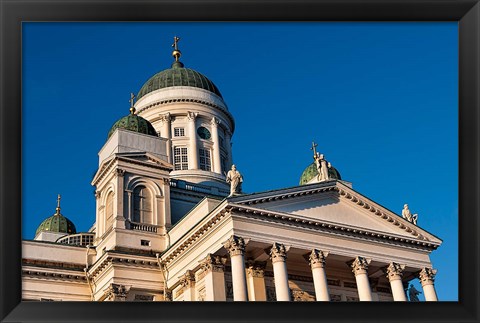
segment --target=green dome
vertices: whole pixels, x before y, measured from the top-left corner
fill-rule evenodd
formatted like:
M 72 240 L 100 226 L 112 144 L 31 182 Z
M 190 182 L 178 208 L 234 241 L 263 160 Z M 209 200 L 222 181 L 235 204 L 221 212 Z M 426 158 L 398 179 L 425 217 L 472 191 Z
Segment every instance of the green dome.
M 299 185 L 304 185 L 306 184 L 316 176 L 318 175 L 317 169 L 315 163 L 312 163 L 304 170 L 300 178 Z M 339 172 L 332 166 L 329 170 L 329 177 L 332 179 L 336 179 L 341 180 L 341 176 Z
M 75 234 L 76 230 L 75 226 L 72 221 L 57 212 L 57 213 L 46 219 L 39 226 L 36 231 L 36 235 L 43 231 L 56 232 L 70 234 Z
M 156 131 L 150 122 L 143 118 L 135 114 L 131 113 L 115 122 L 108 133 L 108 138 L 113 134 L 115 130 L 119 128 L 128 130 L 148 135 L 157 136 L 157 132 Z
M 149 93 L 159 89 L 177 86 L 185 86 L 194 87 L 207 90 L 221 97 L 222 96 L 215 84 L 202 74 L 194 70 L 184 67 L 183 63 L 179 62 L 173 62 L 172 68 L 161 71 L 150 78 L 141 88 L 137 95 L 137 100 Z

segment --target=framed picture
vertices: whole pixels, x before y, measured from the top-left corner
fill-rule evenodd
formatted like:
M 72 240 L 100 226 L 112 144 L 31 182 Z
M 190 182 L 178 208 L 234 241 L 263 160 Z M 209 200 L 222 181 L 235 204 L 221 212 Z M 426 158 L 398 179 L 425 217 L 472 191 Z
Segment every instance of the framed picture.
M 478 83 L 478 6 L 477 2 L 453 3 L 330 3 L 320 2 L 295 4 L 205 3 L 182 5 L 159 2 L 139 5 L 139 12 L 129 10 L 135 3 L 109 4 L 48 4 L 40 2 L 27 7 L 4 4 L 6 14 L 2 60 L 3 86 L 2 133 L 2 277 L 2 319 L 6 322 L 29 321 L 140 321 L 313 321 L 321 319 L 391 320 L 394 311 L 396 320 L 420 319 L 476 320 L 475 297 L 478 283 L 475 248 L 477 239 L 478 147 Z M 283 245 L 265 233 L 265 246 L 246 224 L 258 220 L 275 227 L 275 219 L 289 221 L 285 211 L 300 217 L 291 219 L 307 231 L 333 220 L 327 216 L 313 223 L 304 197 L 301 211 L 293 199 L 282 204 L 274 201 L 303 194 L 331 191 L 380 219 L 416 235 L 417 239 L 400 241 L 432 250 L 431 263 L 439 272 L 435 282 L 439 303 L 397 303 L 393 285 L 385 275 L 388 263 L 366 257 L 351 259 L 333 246 L 324 254 L 331 265 L 354 271 L 351 281 L 340 278 L 338 291 L 356 287 L 360 291 L 331 293 L 336 284 L 329 282 L 329 300 L 378 300 L 386 303 L 280 302 L 147 302 L 169 297 L 175 300 L 220 300 L 196 287 L 188 298 L 184 272 L 167 266 L 189 245 L 186 226 L 179 231 L 178 222 L 195 226 L 236 212 L 249 221 L 201 251 L 223 263 L 226 300 L 243 300 L 234 277 L 253 261 L 265 260 L 266 300 L 319 300 L 313 262 L 302 259 L 309 247 L 299 233 Z M 164 267 L 172 274 L 165 285 L 150 294 L 118 292 L 126 285 L 111 284 L 112 292 L 91 292 L 94 300 L 128 300 L 124 303 L 92 302 L 77 295 L 82 302 L 37 302 L 34 284 L 22 289 L 22 277 L 38 275 L 25 264 L 25 246 L 43 239 L 45 247 L 52 242 L 54 216 L 63 216 L 70 240 L 109 235 L 108 227 L 144 231 L 139 247 L 116 249 L 117 255 L 143 249 L 153 260 L 142 270 L 165 276 Z M 203 97 L 194 99 L 221 112 L 205 117 L 199 109 L 175 114 L 175 109 L 151 112 L 161 103 L 150 104 L 151 93 L 171 87 L 155 73 L 179 67 L 191 71 L 175 80 L 200 89 Z M 106 151 L 123 139 L 130 144 L 136 140 L 137 133 L 153 136 L 151 148 L 167 137 L 165 149 L 142 154 L 137 150 L 122 151 L 122 164 L 114 164 Z M 296 266 L 288 275 L 285 295 L 279 293 L 280 274 L 273 258 L 282 248 L 311 272 L 305 277 Z M 202 203 L 214 205 L 204 217 L 188 210 L 193 206 L 174 196 L 179 189 L 191 190 L 190 198 L 207 188 L 205 175 L 216 192 L 202 192 L 210 198 Z M 402 271 L 421 293 L 420 299 L 432 300 L 432 293 L 415 279 L 417 261 L 431 271 L 430 260 L 422 255 Z M 125 199 L 109 208 L 107 176 L 124 179 Z M 147 160 L 158 168 L 147 176 L 160 184 L 158 193 L 131 171 Z M 86 246 L 87 270 L 110 258 L 108 248 L 97 241 L 93 259 Z M 363 294 L 354 261 L 370 264 L 370 295 Z M 382 239 L 380 235 L 353 228 L 350 217 L 343 228 L 336 223 L 325 229 L 364 234 L 367 240 Z M 208 271 L 195 255 L 191 274 L 198 285 L 204 284 Z M 153 231 L 175 241 L 166 248 L 147 238 Z M 242 250 L 242 269 L 232 261 L 240 243 Z M 128 214 L 121 221 L 107 215 L 121 208 Z M 49 274 L 60 275 L 63 269 L 43 263 Z M 257 203 L 270 203 L 267 214 L 257 211 Z M 247 287 L 244 296 L 252 299 L 252 287 Z M 165 205 L 171 193 L 177 204 Z M 226 210 L 213 219 L 216 207 Z M 405 211 L 405 203 L 410 203 L 411 213 Z M 136 117 L 136 129 L 128 127 Z M 154 204 L 141 204 L 151 198 Z M 360 229 L 367 225 L 358 219 Z M 340 182 L 330 188 L 330 181 Z

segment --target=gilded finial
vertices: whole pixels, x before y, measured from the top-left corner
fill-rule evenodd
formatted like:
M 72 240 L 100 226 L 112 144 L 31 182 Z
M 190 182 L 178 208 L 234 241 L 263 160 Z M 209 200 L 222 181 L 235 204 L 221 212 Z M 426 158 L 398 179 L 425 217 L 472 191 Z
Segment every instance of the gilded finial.
M 174 44 L 173 42 L 172 46 L 174 49 L 172 53 L 172 55 L 175 59 L 176 62 L 178 62 L 181 55 L 181 51 L 178 48 L 178 43 L 180 39 L 179 37 L 175 36 L 174 37 Z
M 131 93 L 130 96 L 130 101 L 129 99 L 130 105 L 130 112 L 131 114 L 135 114 L 136 110 L 134 107 L 134 101 L 135 97 L 134 93 Z
M 60 215 L 60 209 L 61 211 L 60 205 L 61 195 L 59 194 L 58 193 L 57 200 L 56 215 Z

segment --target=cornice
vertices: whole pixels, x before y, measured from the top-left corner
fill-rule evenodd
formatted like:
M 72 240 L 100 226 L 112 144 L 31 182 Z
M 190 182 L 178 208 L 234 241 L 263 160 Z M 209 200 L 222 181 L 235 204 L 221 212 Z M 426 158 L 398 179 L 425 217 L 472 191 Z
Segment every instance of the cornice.
M 231 113 L 227 110 L 218 105 L 212 103 L 204 100 L 185 98 L 177 99 L 171 98 L 173 99 L 160 100 L 147 105 L 142 108 L 138 110 L 137 114 L 140 114 L 150 109 L 160 105 L 165 105 L 179 103 L 193 103 L 208 106 L 218 110 L 226 115 L 232 125 L 232 133 L 235 127 L 235 122 L 233 117 Z
M 107 268 L 112 265 L 117 264 L 140 267 L 149 268 L 153 268 L 158 269 L 158 264 L 156 259 L 148 260 L 135 258 L 124 255 L 113 254 L 107 256 L 90 268 L 89 271 L 90 277 L 94 278 L 97 276 Z
M 383 232 L 377 232 L 363 228 L 354 227 L 336 223 L 331 223 L 324 221 L 319 221 L 312 219 L 307 219 L 295 216 L 291 214 L 272 211 L 261 209 L 253 208 L 243 205 L 236 205 L 230 204 L 226 207 L 228 212 L 237 212 L 256 217 L 269 219 L 276 222 L 309 228 L 314 230 L 344 235 L 352 237 L 366 238 L 366 239 L 385 242 L 430 249 L 435 250 L 440 244 L 423 239 L 412 239 Z

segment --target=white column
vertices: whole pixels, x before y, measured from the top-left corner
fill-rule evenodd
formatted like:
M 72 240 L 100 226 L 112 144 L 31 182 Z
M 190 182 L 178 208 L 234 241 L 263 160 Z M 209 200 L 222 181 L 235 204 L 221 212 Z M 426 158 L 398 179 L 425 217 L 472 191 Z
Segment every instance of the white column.
M 124 206 L 124 180 L 125 170 L 118 168 L 115 169 L 116 183 L 116 187 L 117 191 L 115 195 L 115 202 L 114 215 L 115 217 L 113 223 L 113 228 L 120 228 L 125 229 L 125 219 L 123 210 Z
M 224 272 L 224 267 L 227 259 L 226 258 L 210 254 L 208 254 L 206 258 L 201 263 L 201 267 L 205 274 L 205 278 L 204 279 L 206 292 L 205 299 L 207 301 L 226 301 L 225 283 Z
M 248 301 L 248 296 L 246 279 L 245 270 L 245 262 L 244 258 L 245 248 L 245 242 L 243 238 L 232 235 L 223 245 L 228 252 L 231 258 L 232 286 L 233 284 L 233 295 L 234 301 Z
M 275 287 L 277 301 L 291 301 L 291 299 L 288 281 L 288 276 L 286 264 L 287 252 L 285 245 L 277 243 L 274 243 L 269 253 L 272 261 L 273 266 Z
M 198 169 L 198 152 L 196 134 L 196 125 L 195 121 L 197 116 L 198 116 L 198 113 L 189 111 L 187 116 L 188 120 L 189 145 L 188 150 L 188 159 L 189 169 Z
M 372 301 L 372 296 L 371 289 L 368 276 L 368 266 L 371 260 L 363 257 L 358 257 L 350 263 L 350 265 L 355 276 L 357 287 L 358 292 L 360 301 Z
M 266 265 L 266 262 L 254 262 L 252 261 L 247 264 L 247 270 L 246 268 L 247 276 L 247 281 L 248 297 L 249 301 L 266 301 L 267 299 L 266 288 L 264 274 L 265 269 Z
M 311 267 L 316 297 L 316 301 L 330 301 L 327 279 L 325 269 L 325 262 L 329 252 L 323 252 L 317 249 L 313 249 L 309 256 L 309 263 Z
M 167 143 L 166 148 L 167 159 L 169 163 L 173 163 L 172 156 L 172 146 L 171 125 L 171 118 L 170 113 L 166 113 L 166 114 L 161 115 L 162 129 L 161 133 L 161 137 L 167 139 Z
M 195 277 L 194 273 L 190 270 L 186 270 L 188 271 L 181 277 L 180 278 L 180 283 L 182 287 L 184 296 L 184 301 L 194 301 L 196 300 L 195 295 Z
M 226 129 L 225 132 L 225 147 L 227 151 L 227 166 L 226 164 L 227 169 L 230 169 L 233 164 L 232 150 L 231 143 L 231 137 L 232 135 L 228 129 Z
M 221 122 L 217 118 L 213 117 L 211 121 L 212 136 L 213 142 L 213 170 L 215 173 L 222 174 L 220 155 L 220 146 L 219 142 L 220 140 L 218 132 L 218 126 Z
M 438 301 L 438 300 L 434 285 L 434 281 L 437 271 L 436 269 L 428 268 L 424 268 L 420 271 L 419 276 L 419 278 L 424 292 L 425 300 L 428 301 Z
M 405 265 L 401 265 L 397 263 L 392 262 L 385 270 L 390 283 L 393 297 L 394 301 L 407 301 L 407 299 L 402 280 L 403 272 L 405 268 Z

